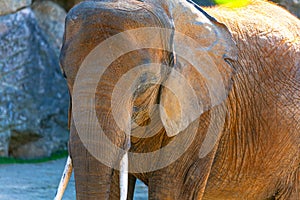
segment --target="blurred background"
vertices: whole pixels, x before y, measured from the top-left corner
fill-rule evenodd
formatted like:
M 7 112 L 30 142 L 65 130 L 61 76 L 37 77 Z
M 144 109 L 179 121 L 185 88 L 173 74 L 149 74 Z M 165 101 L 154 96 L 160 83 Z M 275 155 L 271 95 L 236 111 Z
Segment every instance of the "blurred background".
M 59 54 L 62 43 L 66 13 L 76 4 L 83 0 L 55 0 L 51 1 L 39 0 L 0 0 L 0 158 L 0 164 L 32 162 L 41 162 L 67 156 L 68 126 L 68 113 L 69 97 L 66 84 L 59 66 Z M 37 183 L 32 179 L 32 185 L 28 187 L 28 180 L 24 182 L 13 181 L 10 186 L 11 177 L 19 177 L 23 179 L 34 177 L 40 177 L 44 172 L 49 177 L 55 177 L 53 181 L 43 180 L 48 183 L 49 187 L 42 187 L 40 192 L 44 191 L 45 195 L 39 198 L 44 199 L 49 194 L 45 191 L 50 188 L 50 194 L 54 194 L 65 162 L 60 160 L 39 164 L 28 164 L 20 166 L 15 164 L 5 165 L 0 165 L 0 190 L 0 199 L 35 199 L 40 199 L 36 196 L 26 198 L 26 182 L 29 190 L 36 189 L 33 183 L 40 187 L 43 183 Z M 300 18 L 300 0 L 273 0 L 284 7 Z M 193 0 L 201 6 L 214 6 L 213 0 Z M 24 197 L 12 196 L 12 193 L 18 194 L 18 190 Z M 73 196 L 66 199 L 74 199 L 74 192 L 71 192 Z M 38 173 L 43 173 L 38 176 L 31 176 Z M 145 190 L 145 186 L 141 186 L 141 191 Z M 45 170 L 37 172 L 40 168 Z

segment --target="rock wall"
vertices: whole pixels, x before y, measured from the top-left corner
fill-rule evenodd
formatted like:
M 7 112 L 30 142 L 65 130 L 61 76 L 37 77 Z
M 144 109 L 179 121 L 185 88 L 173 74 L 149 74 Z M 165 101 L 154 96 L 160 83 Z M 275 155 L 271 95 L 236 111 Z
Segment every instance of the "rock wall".
M 66 84 L 61 74 L 58 61 L 59 53 L 63 35 L 66 12 L 55 3 L 48 1 L 31 3 L 31 1 L 26 0 L 4 0 L 5 7 L 0 7 L 0 156 L 11 156 L 21 158 L 35 158 L 48 156 L 55 151 L 62 150 L 67 148 L 68 133 L 67 127 L 68 95 Z
M 30 6 L 31 2 L 31 0 L 4 0 L 0 1 L 0 15 L 3 15 L 15 12 L 20 9 L 26 7 Z
M 86 1 L 84 0 L 51 0 L 56 3 L 64 8 L 65 8 L 66 11 L 68 11 L 75 5 L 83 1 Z M 35 2 L 43 2 L 47 0 L 45 0 L 32 0 Z

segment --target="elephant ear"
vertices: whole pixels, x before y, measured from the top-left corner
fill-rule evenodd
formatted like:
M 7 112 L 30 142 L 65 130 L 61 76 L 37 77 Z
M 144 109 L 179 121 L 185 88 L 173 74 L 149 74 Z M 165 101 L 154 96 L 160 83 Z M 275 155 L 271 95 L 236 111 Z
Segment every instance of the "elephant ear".
M 228 30 L 225 25 L 219 23 L 200 8 L 193 4 L 186 1 L 179 0 L 171 5 L 170 12 L 174 21 L 175 31 L 173 42 L 174 50 L 174 63 L 170 74 L 165 82 L 164 82 L 160 100 L 160 113 L 163 124 L 169 137 L 174 136 L 186 128 L 204 112 L 221 103 L 227 98 L 231 84 L 231 78 L 234 72 L 234 68 L 230 65 L 232 61 L 237 59 L 237 49 Z

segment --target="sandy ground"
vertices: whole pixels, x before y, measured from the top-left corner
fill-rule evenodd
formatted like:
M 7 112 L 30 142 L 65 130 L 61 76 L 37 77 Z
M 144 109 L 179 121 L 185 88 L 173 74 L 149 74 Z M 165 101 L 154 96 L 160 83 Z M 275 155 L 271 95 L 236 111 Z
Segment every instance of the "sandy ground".
M 60 159 L 58 160 L 52 161 L 44 163 L 34 164 L 18 164 L 0 165 L 0 200 L 44 200 L 53 199 L 65 164 L 65 159 Z M 147 188 L 142 182 L 138 182 L 136 186 L 135 195 L 135 200 L 147 200 Z M 74 178 L 73 175 L 64 196 L 63 200 L 75 200 L 75 193 Z

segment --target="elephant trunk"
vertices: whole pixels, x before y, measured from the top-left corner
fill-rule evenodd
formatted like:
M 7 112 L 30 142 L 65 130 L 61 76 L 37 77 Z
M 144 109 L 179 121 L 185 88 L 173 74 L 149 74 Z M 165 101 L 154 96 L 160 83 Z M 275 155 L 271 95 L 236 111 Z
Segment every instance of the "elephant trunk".
M 119 173 L 114 169 L 115 168 L 103 163 L 103 160 L 100 160 L 90 153 L 88 149 L 84 145 L 80 139 L 77 132 L 71 127 L 70 149 L 70 153 L 72 158 L 74 169 L 75 179 L 76 195 L 76 199 L 82 199 L 86 200 L 91 199 L 119 199 L 120 193 L 112 188 L 118 187 L 119 183 L 118 176 L 115 175 Z M 120 163 L 119 155 L 115 152 L 112 153 L 116 155 L 110 159 L 114 159 L 115 163 Z
M 113 104 L 113 94 L 117 80 L 110 79 L 114 75 L 117 77 L 123 75 L 115 74 L 115 64 L 107 69 L 106 75 L 99 79 L 94 70 L 98 70 L 98 68 L 94 68 L 85 71 L 83 75 L 89 77 L 87 78 L 78 76 L 73 90 L 71 136 L 70 141 L 70 153 L 73 160 L 74 167 L 77 199 L 120 199 L 120 192 L 115 189 L 120 187 L 119 179 L 127 183 L 122 185 L 122 198 L 126 200 L 127 196 L 128 168 L 127 170 L 128 162 L 126 158 L 126 152 L 129 148 L 130 141 L 128 133 L 130 130 L 130 115 L 122 114 L 114 115 L 113 109 L 119 110 L 131 106 L 126 104 Z M 116 175 L 121 169 L 120 178 Z M 120 167 L 120 162 L 123 165 Z M 83 68 L 87 67 L 82 65 Z

